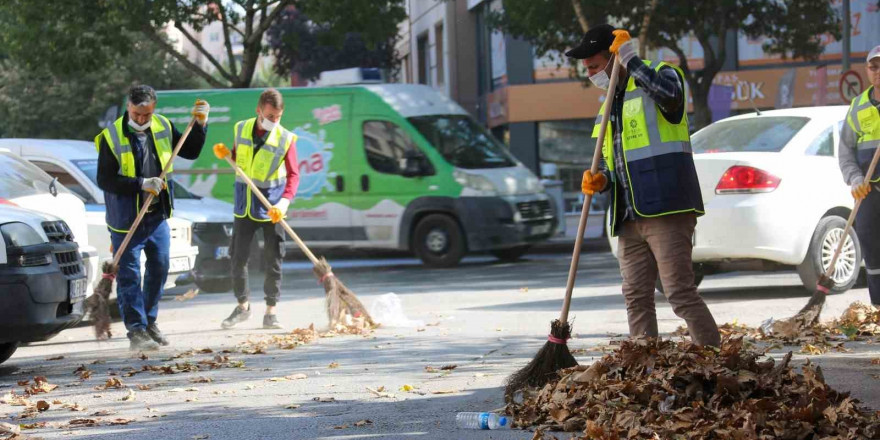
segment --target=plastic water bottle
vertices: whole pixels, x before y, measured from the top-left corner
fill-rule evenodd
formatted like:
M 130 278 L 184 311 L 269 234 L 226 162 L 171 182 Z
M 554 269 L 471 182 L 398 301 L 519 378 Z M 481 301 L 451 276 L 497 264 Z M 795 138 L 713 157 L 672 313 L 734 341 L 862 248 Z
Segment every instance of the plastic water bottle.
M 456 415 L 456 424 L 458 428 L 467 429 L 493 430 L 506 429 L 510 429 L 511 421 L 508 417 L 499 415 L 494 413 L 484 412 L 461 412 Z

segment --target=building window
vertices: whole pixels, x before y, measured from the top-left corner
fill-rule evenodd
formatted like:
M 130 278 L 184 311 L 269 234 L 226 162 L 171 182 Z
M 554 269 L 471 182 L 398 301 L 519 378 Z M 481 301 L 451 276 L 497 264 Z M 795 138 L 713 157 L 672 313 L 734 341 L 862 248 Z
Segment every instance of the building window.
M 443 33 L 444 28 L 442 22 L 435 27 L 435 42 L 436 64 L 436 71 L 437 85 L 439 86 L 445 84 L 444 71 L 444 56 Z
M 418 71 L 417 73 L 418 83 L 428 85 L 430 84 L 429 78 L 430 72 L 428 45 L 428 33 L 418 36 L 417 43 Z
M 409 150 L 416 150 L 417 148 L 410 137 L 396 124 L 386 121 L 366 121 L 363 125 L 363 132 L 364 146 L 368 162 L 372 168 L 379 172 L 387 174 L 401 174 L 404 153 Z

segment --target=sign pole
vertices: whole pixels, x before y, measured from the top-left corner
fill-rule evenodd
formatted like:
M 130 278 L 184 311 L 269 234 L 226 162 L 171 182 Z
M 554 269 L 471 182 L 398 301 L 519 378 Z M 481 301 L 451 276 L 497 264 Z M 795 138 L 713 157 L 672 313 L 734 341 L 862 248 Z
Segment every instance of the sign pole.
M 851 23 L 850 0 L 843 0 L 843 13 L 844 23 L 842 49 L 842 72 L 846 72 L 850 70 L 851 33 Z

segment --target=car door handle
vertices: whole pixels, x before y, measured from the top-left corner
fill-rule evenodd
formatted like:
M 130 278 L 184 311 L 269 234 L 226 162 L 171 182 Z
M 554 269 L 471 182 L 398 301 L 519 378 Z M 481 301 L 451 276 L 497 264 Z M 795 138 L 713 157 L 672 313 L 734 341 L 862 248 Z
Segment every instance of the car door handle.
M 368 192 L 369 190 L 370 185 L 369 178 L 367 175 L 362 175 L 361 178 L 361 188 L 363 192 Z
M 339 176 L 336 176 L 336 191 L 339 192 L 343 192 L 344 190 L 344 179 L 341 175 L 337 175 Z

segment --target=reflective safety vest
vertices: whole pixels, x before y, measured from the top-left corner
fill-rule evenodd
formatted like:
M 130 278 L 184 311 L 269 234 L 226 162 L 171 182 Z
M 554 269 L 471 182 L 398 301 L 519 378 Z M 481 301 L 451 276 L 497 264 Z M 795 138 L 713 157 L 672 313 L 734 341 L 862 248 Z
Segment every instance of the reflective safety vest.
M 863 173 L 867 173 L 869 167 L 876 149 L 880 146 L 880 111 L 871 103 L 870 96 L 873 90 L 872 86 L 852 100 L 847 117 L 847 122 L 857 135 L 856 150 L 858 163 Z M 878 167 L 873 176 L 867 179 L 874 183 L 880 182 L 880 167 Z
M 104 129 L 95 139 L 96 150 L 100 150 L 100 142 L 103 137 L 106 141 L 110 150 L 119 164 L 119 175 L 132 178 L 137 178 L 134 152 L 128 138 L 124 133 L 123 117 L 119 117 L 111 126 Z M 106 212 L 105 219 L 109 230 L 126 234 L 141 208 L 141 201 L 140 192 L 134 195 L 112 193 L 104 191 Z M 167 165 L 173 153 L 172 142 L 173 133 L 171 123 L 166 117 L 157 114 L 153 114 L 150 127 L 154 148 L 162 169 Z M 168 171 L 172 171 L 173 167 L 169 166 Z M 166 188 L 168 183 L 166 176 Z
M 625 89 L 622 116 L 622 146 L 633 209 L 639 217 L 648 218 L 690 212 L 700 215 L 704 214 L 701 192 L 694 164 L 688 128 L 687 110 L 678 124 L 668 121 L 644 89 L 638 86 L 634 78 L 630 76 Z M 618 178 L 616 174 L 612 132 L 610 125 L 602 147 L 603 156 L 614 181 Z M 616 236 L 618 195 L 617 185 L 613 183 L 612 234 Z M 682 71 L 676 66 L 661 62 L 643 61 L 646 65 L 657 71 L 666 66 L 673 68 L 684 78 Z M 598 138 L 601 116 L 596 121 L 592 134 L 593 138 Z M 598 114 L 604 114 L 604 102 Z M 684 93 L 684 102 L 687 106 L 687 94 Z
M 284 162 L 291 143 L 296 141 L 297 136 L 284 128 L 279 124 L 268 134 L 265 144 L 254 154 L 254 145 L 253 134 L 256 117 L 235 123 L 234 131 L 236 164 L 255 184 L 271 204 L 278 203 L 283 193 L 287 178 L 287 172 Z M 269 221 L 268 211 L 258 199 L 252 196 L 247 184 L 241 176 L 236 176 L 235 187 L 234 216 L 241 218 L 248 217 L 253 220 L 262 222 Z

